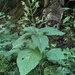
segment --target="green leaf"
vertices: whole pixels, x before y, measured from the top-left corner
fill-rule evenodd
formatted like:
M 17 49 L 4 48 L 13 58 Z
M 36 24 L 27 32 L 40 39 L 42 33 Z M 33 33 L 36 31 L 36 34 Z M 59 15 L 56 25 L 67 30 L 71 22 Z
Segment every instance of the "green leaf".
M 5 24 L 0 24 L 0 28 L 2 28 L 4 25 Z
M 23 45 L 24 42 L 27 42 L 26 38 L 25 40 L 26 36 L 30 35 L 28 33 L 26 34 L 24 34 L 13 43 L 13 48 L 18 48 Z
M 46 35 L 60 35 L 60 36 L 65 34 L 65 33 L 58 30 L 52 27 L 48 27 L 48 29 L 46 26 L 45 28 L 41 28 L 39 32 L 44 33 L 46 33 Z
M 62 66 L 58 67 L 56 71 L 57 71 L 57 74 L 55 75 L 65 75 L 70 73 L 70 70 L 68 68 L 62 67 L 60 67 Z
M 24 10 L 28 13 L 26 14 L 30 14 L 29 9 L 29 7 L 25 4 Z
M 67 16 L 63 21 L 63 23 L 65 23 L 70 20 L 70 16 Z
M 58 49 L 52 49 L 49 51 L 48 51 L 46 55 L 48 60 L 51 61 L 58 61 L 64 59 L 65 59 L 64 53 L 60 50 L 62 49 L 56 48 Z
M 36 2 L 35 5 L 36 8 L 39 7 L 39 2 Z
M 45 50 L 45 49 L 48 45 L 48 43 L 49 41 L 47 36 L 43 35 L 37 35 L 39 36 L 35 35 L 32 35 L 31 37 L 34 44 L 38 47 L 41 52 Z
M 21 50 L 17 49 L 12 49 L 14 50 L 6 51 L 0 51 L 0 55 L 5 55 L 3 56 L 7 57 L 15 53 L 17 53 Z
M 3 42 L 5 43 L 1 43 L 0 46 L 6 46 L 11 44 L 11 42 Z
M 34 50 L 37 46 L 31 41 L 29 41 L 26 46 L 27 48 L 32 49 Z
M 4 55 L 5 57 L 6 55 L 6 57 L 11 55 L 15 53 L 19 53 L 20 50 L 18 49 L 12 49 L 14 50 L 7 51 Z
M 61 10 L 66 11 L 71 9 L 69 8 L 65 7 L 60 9 Z
M 73 22 L 73 26 L 75 27 L 75 19 Z
M 55 66 L 51 66 L 51 65 L 47 67 L 44 69 L 44 75 L 56 75 L 56 67 Z
M 39 29 L 33 26 L 29 26 L 31 27 L 25 27 L 24 30 L 25 31 L 31 34 L 38 34 L 39 30 Z
M 28 50 L 27 48 L 27 50 L 19 52 L 17 60 L 17 64 L 21 75 L 26 75 L 28 73 L 37 66 L 42 57 L 42 55 L 38 50 L 32 51 L 34 50 Z

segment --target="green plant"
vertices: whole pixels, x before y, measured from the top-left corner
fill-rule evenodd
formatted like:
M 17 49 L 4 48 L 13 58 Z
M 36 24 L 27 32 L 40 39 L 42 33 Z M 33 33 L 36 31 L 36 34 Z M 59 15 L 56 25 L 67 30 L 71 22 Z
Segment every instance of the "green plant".
M 11 73 L 11 75 L 13 74 L 19 75 L 19 73 L 17 74 L 18 70 L 16 66 L 16 62 L 12 59 L 17 58 L 15 57 L 13 58 L 12 56 L 8 57 L 8 58 L 4 56 L 4 54 L 3 56 L 4 52 L 7 57 L 8 53 L 7 51 L 8 51 L 12 48 L 12 44 L 18 37 L 18 33 L 13 31 L 14 29 L 15 27 L 16 29 L 16 25 L 14 23 L 10 22 L 10 18 L 12 18 L 8 15 L 5 15 L 5 13 L 0 13 L 0 20 L 1 18 L 0 27 L 0 52 L 1 50 L 0 55 L 0 74 L 9 75 L 10 75 L 10 71 Z M 12 62 L 10 61 L 13 60 Z M 11 67 L 11 72 L 10 70 Z M 14 71 L 14 69 L 15 69 L 15 70 Z M 9 72 L 8 73 L 8 71 L 9 71 Z
M 21 75 L 26 75 L 28 73 L 37 66 L 40 60 L 42 59 L 43 55 L 43 54 L 46 50 L 46 49 L 49 45 L 49 41 L 47 36 L 51 35 L 49 36 L 56 35 L 60 35 L 60 36 L 64 34 L 64 33 L 58 30 L 51 27 L 52 28 L 40 28 L 42 29 L 35 28 L 34 26 L 32 27 L 26 27 L 24 30 L 25 34 L 23 34 L 20 38 L 16 40 L 13 44 L 12 50 L 11 50 L 7 52 L 2 53 L 5 55 L 3 56 L 9 56 L 14 53 L 16 53 L 14 52 L 18 53 L 17 62 L 18 67 Z
M 64 32 L 62 32 L 52 27 L 37 28 L 36 25 L 37 24 L 39 25 L 40 22 L 44 22 L 38 18 L 40 17 L 35 17 L 36 11 L 36 10 L 38 7 L 38 2 L 33 0 L 28 0 L 27 3 L 22 2 L 25 6 L 25 10 L 23 18 L 20 21 L 20 22 L 22 26 L 19 27 L 19 32 L 16 31 L 11 31 L 15 28 L 17 28 L 16 25 L 10 22 L 9 20 L 10 19 L 6 20 L 6 15 L 1 13 L 0 17 L 2 18 L 0 19 L 5 19 L 5 23 L 1 24 L 0 25 L 0 61 L 0 73 L 3 73 L 5 75 L 37 75 L 75 75 L 75 69 L 74 71 L 75 65 L 74 67 L 75 57 L 75 48 L 70 49 L 68 48 L 65 49 L 57 48 L 56 43 L 55 44 L 51 44 L 50 41 L 53 40 L 48 37 L 53 36 L 63 36 L 64 34 Z M 69 17 L 65 19 L 64 20 L 64 24 L 67 23 L 70 19 Z M 20 35 L 19 37 L 18 32 Z M 9 16 L 7 17 L 10 18 Z M 67 25 L 66 27 L 68 27 Z M 20 34 L 21 33 L 23 34 Z
M 1 41 L 0 46 L 1 44 L 0 51 L 0 55 L 2 55 L 5 59 L 1 59 L 3 58 L 0 59 L 4 62 L 0 62 L 2 65 L 2 63 L 7 66 L 3 67 L 2 66 L 4 65 L 0 66 L 5 70 L 2 71 L 6 74 L 11 74 L 15 75 L 16 74 L 20 72 L 21 75 L 25 75 L 27 74 L 35 68 L 36 68 L 36 66 L 42 63 L 43 62 L 41 62 L 44 56 L 44 55 L 49 48 L 50 50 L 49 45 L 50 45 L 49 42 L 48 36 L 59 35 L 61 36 L 65 34 L 64 33 L 58 30 L 51 27 L 52 28 L 40 28 L 40 29 L 35 27 L 36 25 L 35 21 L 34 23 L 35 19 L 35 13 L 38 6 L 38 2 L 34 1 L 31 2 L 33 3 L 25 5 L 25 11 L 24 20 L 26 24 L 21 25 L 24 27 L 23 28 L 22 31 L 25 34 L 21 35 L 18 39 L 18 36 L 14 38 L 13 38 L 16 34 L 17 36 L 17 33 L 11 34 L 13 33 L 12 30 L 14 30 L 15 26 L 14 24 L 13 24 L 9 21 L 5 19 L 5 23 L 0 26 L 1 30 L 0 29 L 1 33 L 0 32 L 1 36 L 0 43 Z M 19 72 L 16 69 L 14 72 L 13 68 L 14 68 L 17 69 L 17 67 L 18 65 L 19 70 Z M 27 27 L 22 25 L 31 25 L 29 26 L 31 27 Z M 13 67 L 8 73 L 6 72 L 12 67 Z M 30 24 L 28 24 L 27 20 L 29 21 L 31 20 Z M 14 60 L 16 60 L 17 61 L 17 65 L 16 67 L 16 62 Z M 29 2 L 27 3 L 30 3 L 30 0 L 28 0 Z M 6 65 L 8 64 L 11 66 Z M 9 60 L 6 60 L 8 59 L 9 57 Z M 5 18 L 4 16 L 3 19 Z M 12 59 L 13 61 L 11 62 Z M 39 19 L 38 21 L 40 21 Z M 16 59 L 17 56 L 17 60 Z M 28 5 L 30 6 L 27 6 Z M 6 62 L 8 63 L 5 63 Z M 9 63 L 10 62 L 12 63 Z
M 66 16 L 63 20 L 64 31 L 68 34 L 70 38 L 74 41 L 75 39 L 74 40 L 75 35 L 74 34 L 75 22 L 74 17 L 75 19 L 74 15 L 75 17 L 75 8 L 73 9 L 67 8 L 67 11 L 70 11 L 70 10 L 74 12 L 71 13 L 71 11 L 70 14 L 66 15 Z
M 23 28 L 27 26 L 33 25 L 33 23 L 35 23 L 36 12 L 38 7 L 39 7 L 39 2 L 35 0 L 36 1 L 32 0 L 31 1 L 29 0 L 26 2 L 22 1 L 22 5 L 24 6 L 24 16 L 18 21 L 20 25 L 21 24 Z

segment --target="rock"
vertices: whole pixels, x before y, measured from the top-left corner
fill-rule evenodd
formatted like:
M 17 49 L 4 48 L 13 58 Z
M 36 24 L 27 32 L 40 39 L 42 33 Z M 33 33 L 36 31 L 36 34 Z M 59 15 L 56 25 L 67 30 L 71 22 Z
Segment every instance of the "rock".
M 52 5 L 50 5 L 43 10 L 42 16 L 44 20 L 45 21 L 46 21 L 49 26 L 52 26 L 56 27 L 56 25 L 58 29 L 60 27 L 58 26 L 60 23 L 63 15 L 63 11 L 61 10 L 62 6 L 57 2 L 59 1 L 54 2 Z M 49 22 L 50 22 L 50 23 L 49 24 Z M 51 24 L 52 25 L 50 25 L 50 24 Z

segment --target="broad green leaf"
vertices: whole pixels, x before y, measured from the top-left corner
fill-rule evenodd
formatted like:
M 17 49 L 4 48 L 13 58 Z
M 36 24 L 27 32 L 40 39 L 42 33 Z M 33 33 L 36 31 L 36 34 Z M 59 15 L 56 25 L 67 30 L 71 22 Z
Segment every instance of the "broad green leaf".
M 45 50 L 45 49 L 48 45 L 48 43 L 49 41 L 47 36 L 43 35 L 39 36 L 41 35 L 37 36 L 38 35 L 32 35 L 31 37 L 34 44 L 38 47 L 41 52 Z
M 42 54 L 37 50 L 33 51 L 35 50 L 28 50 L 27 48 L 27 50 L 19 52 L 17 60 L 17 64 L 21 75 L 26 75 L 28 73 L 37 66 L 42 57 Z
M 63 21 L 63 23 L 65 23 L 70 20 L 70 16 L 67 16 Z
M 58 61 L 64 59 L 65 59 L 65 57 L 62 51 L 60 51 L 62 50 L 58 48 L 56 49 L 52 49 L 49 51 L 48 51 L 46 55 L 49 61 L 52 61 L 50 60 L 54 61 Z
M 13 43 L 13 48 L 18 48 L 23 45 L 24 41 L 25 43 L 26 41 L 25 37 L 29 35 L 28 33 L 26 34 L 24 34 Z
M 62 32 L 52 27 L 44 27 L 46 28 L 41 28 L 39 32 L 46 33 L 46 35 L 61 35 L 59 36 L 64 35 L 64 32 Z
M 24 30 L 25 31 L 31 34 L 38 34 L 39 30 L 39 29 L 33 26 L 29 27 L 25 27 Z

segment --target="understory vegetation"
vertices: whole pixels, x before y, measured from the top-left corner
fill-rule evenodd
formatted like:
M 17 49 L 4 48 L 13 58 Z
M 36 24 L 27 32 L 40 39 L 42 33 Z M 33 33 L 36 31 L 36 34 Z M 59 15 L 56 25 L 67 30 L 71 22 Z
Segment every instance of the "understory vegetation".
M 4 11 L 5 7 L 2 9 L 2 4 L 0 3 L 1 8 L 0 17 L 0 75 L 75 75 L 75 9 L 74 7 L 72 8 L 65 7 L 65 6 L 59 10 L 63 10 L 63 15 L 60 23 L 58 28 L 56 28 L 53 26 L 48 25 L 49 19 L 48 21 L 46 16 L 46 21 L 43 17 L 42 14 L 44 7 L 47 8 L 47 3 L 40 2 L 43 0 L 27 0 L 19 2 L 19 0 L 16 0 L 23 6 L 17 11 L 18 13 L 20 10 L 21 13 L 12 14 L 12 16 L 10 15 L 11 11 L 17 12 L 15 8 L 15 11 L 12 6 L 11 9 L 6 9 L 8 10 Z M 50 17 L 49 13 L 47 16 Z M 52 24 L 53 22 L 51 18 Z M 8 0 L 8 1 L 12 2 L 9 0 Z M 1 2 L 2 2 L 2 0 L 0 1 Z M 9 5 L 10 7 L 10 4 Z M 16 15 L 17 14 L 17 17 Z

